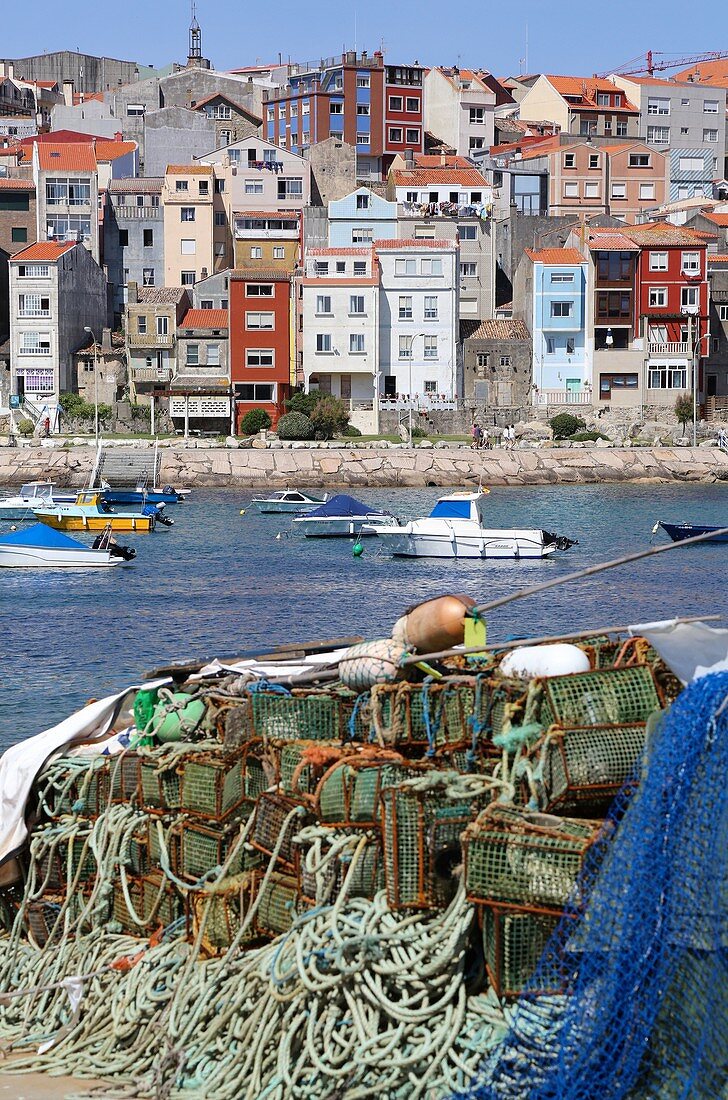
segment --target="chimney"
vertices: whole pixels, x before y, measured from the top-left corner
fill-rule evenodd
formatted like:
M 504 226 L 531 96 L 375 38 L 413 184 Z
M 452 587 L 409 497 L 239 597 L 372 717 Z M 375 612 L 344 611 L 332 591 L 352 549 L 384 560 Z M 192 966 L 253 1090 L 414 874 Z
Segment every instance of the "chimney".
M 447 166 L 447 159 L 444 150 L 441 150 L 440 159 L 440 164 L 443 169 Z
M 136 281 L 130 280 L 127 285 L 127 301 L 129 305 L 133 305 L 138 304 L 138 284 Z
M 109 352 L 112 350 L 111 335 L 111 329 L 107 327 L 102 328 L 101 352 Z
M 118 131 L 114 133 L 114 141 L 120 142 L 123 140 L 123 136 L 121 131 Z
M 405 164 L 407 168 L 414 168 L 414 153 L 412 149 L 406 149 L 404 152 L 404 156 Z
M 14 79 L 14 63 L 9 61 L 7 68 L 7 75 L 10 79 Z

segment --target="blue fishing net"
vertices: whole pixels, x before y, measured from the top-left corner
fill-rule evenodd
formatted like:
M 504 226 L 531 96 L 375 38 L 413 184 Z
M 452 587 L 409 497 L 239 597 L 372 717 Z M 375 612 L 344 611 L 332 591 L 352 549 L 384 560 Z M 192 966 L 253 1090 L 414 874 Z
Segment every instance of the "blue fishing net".
M 528 985 L 514 1007 L 510 1029 L 501 1045 L 483 1065 L 477 1082 L 467 1096 L 472 1100 L 714 1100 L 728 1095 L 728 675 L 720 672 L 697 680 L 682 693 L 653 733 L 637 791 L 627 785 L 612 807 L 603 836 L 592 851 L 575 892 L 586 904 L 568 907 Z

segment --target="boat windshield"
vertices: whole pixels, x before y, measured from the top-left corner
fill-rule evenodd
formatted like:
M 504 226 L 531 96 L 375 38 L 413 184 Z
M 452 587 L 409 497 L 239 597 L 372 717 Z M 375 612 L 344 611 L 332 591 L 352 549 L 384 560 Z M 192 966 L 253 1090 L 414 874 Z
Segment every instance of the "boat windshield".
M 52 487 L 50 483 L 27 483 L 21 486 L 19 495 L 24 499 L 31 498 L 46 497 L 50 495 Z
M 437 502 L 430 515 L 430 518 L 445 519 L 468 519 L 472 518 L 471 511 L 471 500 L 456 500 L 444 498 Z

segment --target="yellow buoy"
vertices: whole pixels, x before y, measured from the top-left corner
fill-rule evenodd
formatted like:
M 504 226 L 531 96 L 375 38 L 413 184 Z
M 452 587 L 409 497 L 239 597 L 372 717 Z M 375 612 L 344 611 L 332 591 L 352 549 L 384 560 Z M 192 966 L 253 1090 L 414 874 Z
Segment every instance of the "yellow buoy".
M 241 515 L 241 516 L 246 514 L 246 510 L 245 509 L 241 509 L 239 514 Z

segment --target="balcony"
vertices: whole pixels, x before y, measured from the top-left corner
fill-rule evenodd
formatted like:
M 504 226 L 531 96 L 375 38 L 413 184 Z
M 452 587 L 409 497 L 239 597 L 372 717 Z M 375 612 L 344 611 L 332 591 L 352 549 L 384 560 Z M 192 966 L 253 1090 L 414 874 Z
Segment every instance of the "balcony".
M 163 216 L 163 206 L 139 206 L 126 205 L 114 207 L 117 220 L 162 220 Z
M 51 313 L 50 309 L 20 309 L 18 312 L 18 316 L 22 318 L 37 318 L 50 317 Z
M 462 218 L 476 218 L 481 205 L 492 203 L 491 193 L 487 189 L 483 189 L 483 204 L 459 204 L 452 202 L 411 202 L 407 201 L 399 204 L 402 216 L 415 218 L 430 217 L 440 217 L 455 220 Z
M 563 389 L 534 390 L 534 405 L 541 406 L 574 405 L 590 405 L 592 401 L 592 389 L 575 391 Z
M 146 348 L 171 347 L 174 342 L 174 336 L 171 334 L 158 334 L 153 332 L 151 333 L 127 333 L 127 342 L 130 347 L 142 347 Z
M 691 354 L 690 344 L 687 342 L 669 342 L 659 343 L 650 341 L 648 344 L 648 351 L 650 356 L 676 356 L 685 358 L 689 358 Z
M 284 240 L 299 240 L 299 232 L 298 228 L 292 229 L 268 228 L 244 228 L 236 223 L 235 227 L 234 234 L 236 240 L 248 239 L 263 240 L 261 239 Z
M 172 372 L 171 368 L 145 367 L 131 367 L 132 380 L 136 383 L 166 383 L 170 381 L 172 376 Z
M 44 346 L 21 346 L 18 350 L 19 355 L 45 356 L 47 357 L 51 355 L 51 350 L 50 345 Z
M 444 410 L 453 410 L 457 408 L 457 402 L 443 395 L 424 395 L 416 394 L 410 399 L 409 395 L 399 395 L 395 397 L 381 396 L 379 402 L 380 408 L 383 412 L 389 410 L 396 411 L 407 411 L 411 408 L 415 410 L 431 411 Z

